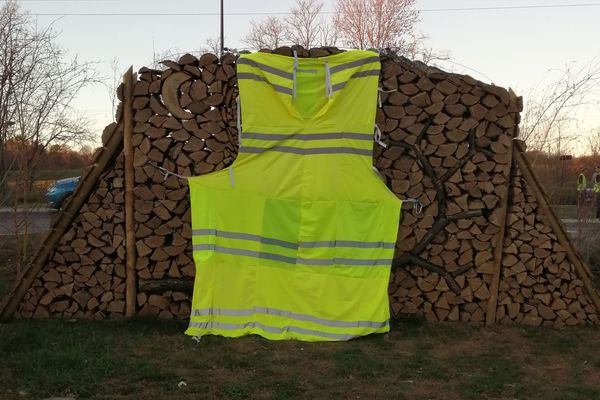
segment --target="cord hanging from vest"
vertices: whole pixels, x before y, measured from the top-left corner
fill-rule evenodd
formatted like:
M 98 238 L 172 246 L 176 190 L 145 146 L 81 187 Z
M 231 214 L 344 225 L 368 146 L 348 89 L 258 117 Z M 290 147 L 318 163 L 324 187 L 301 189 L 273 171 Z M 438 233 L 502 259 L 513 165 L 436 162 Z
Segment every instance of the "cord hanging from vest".
M 165 168 L 160 166 L 153 162 L 149 161 L 146 163 L 152 166 L 162 173 L 163 175 L 164 180 L 166 180 L 170 174 L 177 177 L 181 179 L 188 179 L 188 177 L 186 176 L 181 175 L 168 170 Z
M 292 98 L 296 100 L 297 94 L 297 81 L 298 61 L 298 55 L 296 50 L 293 50 L 293 55 L 294 59 L 293 64 L 293 73 L 292 71 L 293 87 Z
M 402 200 L 403 202 L 408 203 L 412 203 L 413 205 L 413 209 L 415 210 L 415 214 L 417 215 L 421 214 L 423 207 L 423 206 L 419 199 L 417 198 L 410 198 L 408 199 Z
M 381 140 L 381 135 L 382 137 L 381 131 L 377 125 L 375 125 L 375 133 L 374 137 L 376 142 L 377 143 L 384 148 L 387 148 L 387 144 L 385 143 Z
M 329 64 L 328 62 L 325 62 L 325 73 L 326 87 L 326 91 L 328 98 L 331 98 L 333 94 L 333 90 L 331 80 L 331 73 L 330 69 Z
M 171 175 L 178 177 L 178 178 L 187 180 L 189 177 L 178 174 L 156 164 L 156 163 L 149 161 L 147 161 L 147 165 L 148 164 L 155 168 L 163 174 L 163 179 L 165 180 Z M 228 168 L 229 171 L 230 183 L 232 187 L 235 185 L 235 182 L 233 170 L 231 164 Z
M 389 93 L 398 91 L 398 89 L 384 90 L 383 88 L 379 87 L 378 88 L 378 105 L 381 109 L 382 106 L 381 93 Z

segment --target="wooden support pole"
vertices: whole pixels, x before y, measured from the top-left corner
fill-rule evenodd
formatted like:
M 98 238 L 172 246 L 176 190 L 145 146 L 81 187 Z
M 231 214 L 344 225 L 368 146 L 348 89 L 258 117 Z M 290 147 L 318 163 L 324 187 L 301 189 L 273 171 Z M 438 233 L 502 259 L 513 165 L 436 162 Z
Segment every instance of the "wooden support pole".
M 508 147 L 508 166 L 507 181 L 506 185 L 507 189 L 506 194 L 501 200 L 500 205 L 499 232 L 497 236 L 497 241 L 494 250 L 494 265 L 492 279 L 490 287 L 490 296 L 488 300 L 486 314 L 485 325 L 490 326 L 496 322 L 496 316 L 499 290 L 499 286 L 502 270 L 502 260 L 506 227 L 506 220 L 508 212 L 509 199 L 512 182 L 513 158 L 515 144 Z
M 49 258 L 54 254 L 57 244 L 70 227 L 82 207 L 98 184 L 101 174 L 121 150 L 122 142 L 122 121 L 112 127 L 111 133 L 103 147 L 96 155 L 93 163 L 82 176 L 71 199 L 67 204 L 65 210 L 60 212 L 50 232 L 46 237 L 38 251 L 25 270 L 21 279 L 0 304 L 0 320 L 5 320 L 12 317 L 18 306 L 40 271 L 44 269 Z
M 193 280 L 175 279 L 162 279 L 158 280 L 139 280 L 139 292 L 150 294 L 154 293 L 161 294 L 167 291 L 171 291 L 182 292 L 187 293 L 191 295 L 193 291 L 194 282 Z
M 514 156 L 522 174 L 535 195 L 539 205 L 549 221 L 554 233 L 556 234 L 558 241 L 566 250 L 569 261 L 575 266 L 576 271 L 584 286 L 585 290 L 595 306 L 598 313 L 600 313 L 600 297 L 594 286 L 588 269 L 577 254 L 573 245 L 556 215 L 550 206 L 545 195 L 542 188 L 534 174 L 531 166 L 526 158 L 519 149 L 516 149 Z
M 123 89 L 124 100 L 123 119 L 124 132 L 123 137 L 124 161 L 125 189 L 125 225 L 126 247 L 126 310 L 125 315 L 130 318 L 136 314 L 137 280 L 136 267 L 136 245 L 134 215 L 134 176 L 133 153 L 132 137 L 133 127 L 133 88 L 137 79 L 131 66 L 123 77 L 124 86 Z

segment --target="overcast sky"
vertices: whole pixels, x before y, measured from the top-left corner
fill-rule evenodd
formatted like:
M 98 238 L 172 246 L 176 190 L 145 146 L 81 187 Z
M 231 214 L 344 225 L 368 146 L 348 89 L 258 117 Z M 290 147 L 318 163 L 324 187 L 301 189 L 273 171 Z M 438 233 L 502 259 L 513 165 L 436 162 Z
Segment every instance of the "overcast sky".
M 512 88 L 519 94 L 525 94 L 532 87 L 542 87 L 557 78 L 560 70 L 567 66 L 580 67 L 600 57 L 600 1 L 553 0 L 417 0 L 417 8 L 422 12 L 418 30 L 429 37 L 428 43 L 434 50 L 450 52 L 452 62 L 445 63 L 443 68 L 470 75 L 481 80 Z M 112 76 L 111 60 L 116 59 L 122 73 L 131 64 L 136 69 L 151 62 L 154 52 L 163 52 L 167 49 L 185 50 L 197 50 L 205 46 L 207 38 L 216 38 L 219 32 L 219 0 L 184 1 L 125 0 L 23 0 L 22 4 L 43 26 L 53 21 L 60 32 L 59 41 L 70 53 L 85 61 L 98 61 L 98 71 L 108 78 Z M 294 0 L 265 0 L 259 1 L 225 0 L 225 29 L 226 47 L 246 48 L 241 39 L 248 30 L 251 18 L 257 20 L 269 14 L 287 12 Z M 112 120 L 110 98 L 106 88 L 99 85 L 84 91 L 77 102 L 77 107 L 96 121 L 98 132 Z M 579 112 L 583 132 L 600 126 L 600 114 L 595 106 Z M 324 11 L 333 11 L 334 0 L 325 0 Z M 561 7 L 538 7 L 554 5 Z

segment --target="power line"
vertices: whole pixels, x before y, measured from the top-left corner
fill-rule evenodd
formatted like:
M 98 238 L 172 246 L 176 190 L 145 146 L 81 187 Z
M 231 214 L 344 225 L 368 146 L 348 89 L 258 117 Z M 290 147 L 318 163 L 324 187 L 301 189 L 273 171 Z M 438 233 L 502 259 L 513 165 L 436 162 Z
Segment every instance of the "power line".
M 489 11 L 519 10 L 536 9 L 578 8 L 587 7 L 593 7 L 600 6 L 600 3 L 580 3 L 576 4 L 533 5 L 509 6 L 470 7 L 456 8 L 442 8 L 420 9 L 416 11 L 424 13 L 439 12 Z M 179 16 L 183 17 L 212 16 L 220 16 L 219 12 L 191 13 L 58 13 L 29 13 L 29 15 L 36 16 L 134 16 L 138 17 L 157 16 Z M 227 16 L 252 16 L 275 15 L 288 15 L 292 13 L 288 12 L 232 12 L 224 14 Z M 40 2 L 44 1 L 57 2 L 61 1 L 78 2 L 107 1 L 105 0 L 27 0 L 29 1 Z M 335 11 L 322 11 L 317 14 L 335 14 Z

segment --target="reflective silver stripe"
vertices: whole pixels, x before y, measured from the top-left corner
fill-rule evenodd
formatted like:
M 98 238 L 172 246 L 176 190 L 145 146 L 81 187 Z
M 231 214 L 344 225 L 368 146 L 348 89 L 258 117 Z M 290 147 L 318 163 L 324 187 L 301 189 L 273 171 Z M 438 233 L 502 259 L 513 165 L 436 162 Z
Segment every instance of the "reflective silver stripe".
M 266 83 L 273 87 L 276 91 L 286 94 L 291 95 L 292 93 L 292 89 L 279 85 L 269 82 L 266 78 L 255 74 L 249 73 L 238 73 L 237 78 L 240 79 L 249 79 Z
M 376 248 L 393 249 L 396 243 L 390 242 L 369 242 L 342 240 L 328 241 L 305 241 L 297 243 L 251 234 L 237 232 L 225 231 L 214 229 L 194 229 L 192 235 L 197 237 L 208 236 L 214 236 L 233 239 L 238 239 L 258 242 L 271 245 L 275 245 L 295 250 L 300 248 L 347 247 L 368 249 L 369 248 Z
M 239 153 L 258 154 L 269 151 L 305 155 L 332 154 L 353 154 L 372 157 L 372 150 L 360 149 L 344 147 L 318 148 L 310 148 L 306 149 L 286 146 L 275 146 L 270 148 L 248 147 L 240 148 Z
M 193 236 L 201 236 L 214 235 L 214 236 L 232 239 L 237 239 L 253 241 L 271 245 L 275 245 L 296 250 L 298 249 L 298 245 L 294 243 L 276 239 L 263 237 L 256 235 L 244 233 L 231 232 L 218 230 L 214 229 L 198 229 L 193 231 Z
M 363 65 L 376 62 L 379 62 L 380 60 L 378 56 L 372 56 L 374 57 L 370 57 L 343 64 L 332 67 L 331 67 L 330 71 L 332 74 L 343 70 L 357 67 Z
M 354 78 L 368 77 L 373 76 L 377 76 L 377 78 L 380 74 L 380 71 L 378 70 L 367 70 L 365 71 L 361 71 L 354 73 L 351 77 L 351 79 Z
M 346 139 L 371 141 L 373 140 L 372 133 L 359 133 L 343 132 L 321 133 L 297 134 L 279 134 L 257 133 L 252 132 L 248 133 L 244 133 L 245 138 L 252 139 L 272 141 L 295 140 L 311 141 L 312 140 L 323 140 Z
M 312 335 L 337 340 L 350 340 L 360 335 L 358 335 L 333 333 L 317 331 L 294 326 L 274 327 L 265 325 L 256 321 L 239 324 L 234 324 L 209 321 L 211 322 L 190 322 L 189 327 L 193 328 L 206 329 L 238 330 L 240 329 L 257 328 L 269 333 L 276 334 L 282 334 L 286 332 L 292 332 L 294 333 Z
M 378 70 L 367 70 L 365 71 L 360 71 L 353 74 L 350 79 L 366 77 L 375 76 L 379 77 L 380 71 Z M 334 92 L 340 90 L 344 88 L 348 82 L 348 81 L 344 82 L 343 82 L 333 85 L 333 90 Z
M 346 247 L 361 248 L 365 249 L 370 248 L 378 248 L 391 249 L 395 248 L 395 243 L 379 242 L 371 242 L 349 241 L 342 241 L 326 241 L 304 242 L 299 242 L 299 247 L 310 248 L 333 247 Z
M 226 247 L 213 244 L 193 244 L 193 251 L 213 250 L 217 252 L 226 254 L 278 261 L 289 264 L 295 264 L 317 266 L 347 265 L 352 266 L 387 266 L 391 265 L 392 259 L 359 259 L 343 258 L 321 259 L 316 259 L 296 258 L 265 252 L 252 251 L 250 250 Z
M 292 80 L 293 74 L 289 72 L 272 67 L 265 64 L 260 63 L 251 59 L 241 57 L 237 60 L 237 64 L 246 64 L 272 74 L 288 79 Z
M 263 307 L 256 307 L 248 309 L 236 309 L 210 308 L 196 309 L 192 310 L 191 317 L 196 317 L 208 315 L 214 315 L 238 317 L 245 317 L 257 314 L 275 315 L 275 316 L 294 319 L 299 321 L 312 322 L 322 325 L 327 326 L 343 328 L 360 328 L 364 327 L 373 328 L 382 328 L 389 325 L 389 319 L 382 322 L 374 321 L 341 321 L 321 318 L 306 314 L 296 313 L 290 311 Z
M 341 82 L 343 83 L 334 84 L 332 87 L 333 92 L 343 89 L 346 86 L 347 82 Z

